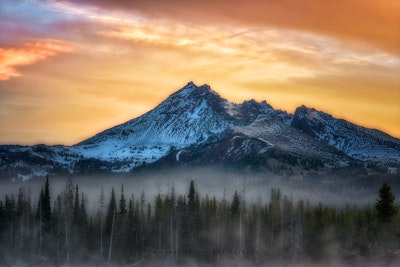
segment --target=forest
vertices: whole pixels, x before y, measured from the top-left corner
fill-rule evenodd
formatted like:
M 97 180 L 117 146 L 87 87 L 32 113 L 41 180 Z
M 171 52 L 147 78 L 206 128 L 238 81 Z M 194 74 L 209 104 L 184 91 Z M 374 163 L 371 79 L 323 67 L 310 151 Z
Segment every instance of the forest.
M 70 177 L 61 193 L 56 195 L 50 191 L 50 182 L 48 177 L 39 195 L 34 197 L 29 189 L 20 188 L 18 194 L 6 194 L 0 201 L 0 265 L 39 266 L 83 265 L 98 266 L 150 266 L 153 261 L 167 262 L 178 266 L 187 264 L 189 259 L 208 266 L 216 265 L 227 258 L 245 260 L 255 266 L 260 266 L 269 262 L 290 262 L 306 260 L 317 263 L 332 260 L 351 263 L 361 258 L 385 257 L 389 260 L 400 260 L 400 213 L 390 186 L 385 182 L 376 194 L 376 202 L 371 206 L 346 205 L 342 207 L 326 204 L 311 204 L 307 199 L 294 201 L 290 196 L 283 195 L 279 188 L 270 188 L 270 199 L 266 201 L 247 202 L 243 191 L 234 191 L 230 199 L 210 196 L 205 192 L 197 192 L 195 181 L 188 184 L 187 194 L 177 194 L 173 184 L 165 194 L 159 194 L 153 199 L 147 199 L 145 192 L 137 195 L 124 191 L 124 186 L 102 189 L 94 206 L 89 206 L 87 196 Z

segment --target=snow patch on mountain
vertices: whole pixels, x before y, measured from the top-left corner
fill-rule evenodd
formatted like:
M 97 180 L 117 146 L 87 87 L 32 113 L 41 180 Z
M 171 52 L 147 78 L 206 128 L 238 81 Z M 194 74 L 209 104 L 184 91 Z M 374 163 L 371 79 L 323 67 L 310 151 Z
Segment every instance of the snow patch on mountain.
M 261 115 L 249 125 L 245 126 L 233 127 L 233 129 L 236 133 L 240 133 L 250 138 L 255 138 L 267 144 L 271 147 L 278 147 L 284 150 L 304 155 L 323 158 L 329 160 L 346 160 L 344 156 L 336 150 L 311 138 L 297 130 L 287 125 L 285 121 L 275 117 L 270 117 L 263 115 Z
M 182 155 L 182 150 L 181 150 L 177 152 L 176 155 L 176 161 L 179 162 L 180 158 L 181 153 Z
M 354 158 L 365 161 L 400 162 L 400 140 L 392 137 L 380 131 L 372 129 L 368 129 L 351 123 L 341 119 L 337 119 L 328 114 L 314 109 L 303 106 L 296 109 L 291 126 L 318 140 L 321 140 Z

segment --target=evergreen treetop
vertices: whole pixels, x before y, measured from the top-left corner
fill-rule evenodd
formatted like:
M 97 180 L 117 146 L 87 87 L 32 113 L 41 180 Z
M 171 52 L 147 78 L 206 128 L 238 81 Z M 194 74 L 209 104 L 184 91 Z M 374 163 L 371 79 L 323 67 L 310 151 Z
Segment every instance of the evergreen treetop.
M 382 222 L 388 222 L 395 216 L 397 211 L 394 205 L 394 200 L 395 198 L 393 194 L 389 185 L 385 182 L 382 186 L 379 191 L 379 197 L 376 203 L 375 207 L 377 211 L 379 221 Z

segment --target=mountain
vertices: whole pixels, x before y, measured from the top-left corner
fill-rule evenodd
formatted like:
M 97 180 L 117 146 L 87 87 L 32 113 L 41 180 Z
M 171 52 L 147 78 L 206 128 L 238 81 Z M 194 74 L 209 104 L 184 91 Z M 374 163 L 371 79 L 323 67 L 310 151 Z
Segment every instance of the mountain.
M 297 108 L 294 114 L 291 126 L 305 133 L 314 139 L 320 140 L 332 146 L 345 153 L 349 156 L 364 161 L 371 161 L 400 163 L 400 140 L 392 137 L 380 131 L 373 129 L 368 129 L 351 123 L 345 120 L 335 118 L 330 115 L 312 108 L 302 106 Z
M 230 104 L 224 99 L 223 99 L 207 85 L 198 87 L 192 83 L 188 83 L 185 87 L 173 94 L 154 109 L 136 119 L 127 122 L 100 133 L 74 146 L 77 151 L 86 157 L 92 157 L 105 160 L 132 159 L 139 164 L 143 161 L 148 162 L 165 155 L 172 149 L 185 147 L 194 144 L 200 144 L 206 142 L 212 137 L 222 134 L 233 125 L 235 119 L 226 112 L 225 107 Z
M 259 102 L 251 100 L 238 104 L 232 103 L 221 97 L 207 85 L 197 86 L 191 82 L 174 93 L 152 110 L 139 117 L 104 131 L 73 146 L 49 146 L 43 145 L 27 146 L 9 145 L 0 147 L 0 177 L 7 179 L 28 179 L 34 176 L 42 176 L 49 173 L 57 174 L 127 173 L 139 167 L 158 168 L 183 165 L 188 166 L 203 164 L 225 164 L 247 168 L 255 168 L 267 170 L 287 170 L 284 175 L 291 175 L 297 170 L 320 170 L 348 166 L 355 163 L 359 166 L 378 166 L 380 171 L 397 171 L 400 160 L 400 140 L 392 137 L 382 132 L 361 127 L 341 119 L 337 119 L 326 113 L 302 106 L 298 108 L 293 115 L 273 108 L 265 101 Z

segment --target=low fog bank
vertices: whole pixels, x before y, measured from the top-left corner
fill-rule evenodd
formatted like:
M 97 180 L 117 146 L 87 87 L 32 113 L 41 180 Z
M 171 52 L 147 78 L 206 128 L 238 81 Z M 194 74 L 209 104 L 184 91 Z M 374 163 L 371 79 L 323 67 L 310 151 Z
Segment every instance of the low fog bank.
M 400 195 L 400 181 L 398 177 L 387 175 L 383 178 L 362 176 L 358 177 L 322 177 L 318 176 L 300 177 L 283 177 L 256 172 L 247 173 L 219 168 L 196 168 L 191 170 L 183 169 L 171 169 L 160 171 L 148 171 L 125 175 L 101 176 L 75 176 L 69 177 L 88 198 L 89 204 L 97 205 L 101 191 L 103 187 L 107 198 L 113 186 L 118 197 L 123 184 L 125 195 L 138 197 L 144 192 L 147 200 L 152 200 L 159 194 L 168 194 L 173 186 L 177 194 L 187 195 L 190 181 L 195 181 L 196 187 L 201 197 L 215 197 L 219 200 L 225 198 L 230 201 L 236 190 L 244 196 L 247 202 L 254 203 L 259 201 L 264 202 L 269 200 L 271 188 L 279 188 L 283 195 L 290 196 L 294 200 L 307 200 L 312 204 L 320 203 L 337 206 L 352 205 L 373 205 L 377 197 L 378 191 L 383 182 L 388 182 L 392 188 L 394 195 Z M 25 182 L 3 183 L 0 188 L 1 197 L 5 194 L 18 194 L 19 187 L 27 191 L 31 191 L 33 199 L 38 196 L 46 178 L 37 178 Z M 59 194 L 64 190 L 67 177 L 53 177 L 49 176 L 51 193 L 55 196 Z
M 304 177 L 300 176 L 294 177 L 285 177 L 259 172 L 247 172 L 215 167 L 203 168 L 181 169 L 170 169 L 159 171 L 142 171 L 126 175 L 118 175 L 106 176 L 102 175 L 61 177 L 49 177 L 52 200 L 64 190 L 67 179 L 72 179 L 73 183 L 78 184 L 79 190 L 87 196 L 89 210 L 97 206 L 100 194 L 103 187 L 106 199 L 110 196 L 111 188 L 115 189 L 116 196 L 120 196 L 121 186 L 123 184 L 125 196 L 133 196 L 138 197 L 144 192 L 147 201 L 152 201 L 158 194 L 165 195 L 173 188 L 178 195 L 187 195 L 190 181 L 195 181 L 196 189 L 202 197 L 214 197 L 218 200 L 225 198 L 230 202 L 236 190 L 243 196 L 247 203 L 266 203 L 270 197 L 271 188 L 279 188 L 282 194 L 289 197 L 294 201 L 301 200 L 307 200 L 312 204 L 320 203 L 340 207 L 347 205 L 373 206 L 377 198 L 379 189 L 384 182 L 388 182 L 395 196 L 400 196 L 400 179 L 394 175 L 370 176 L 361 175 L 337 176 L 328 176 L 316 175 Z M 38 197 L 41 189 L 44 185 L 45 178 L 37 178 L 24 182 L 0 182 L 0 198 L 4 198 L 4 194 L 17 195 L 20 187 L 27 193 L 31 193 L 32 201 Z M 400 197 L 396 197 L 396 203 L 400 203 Z

